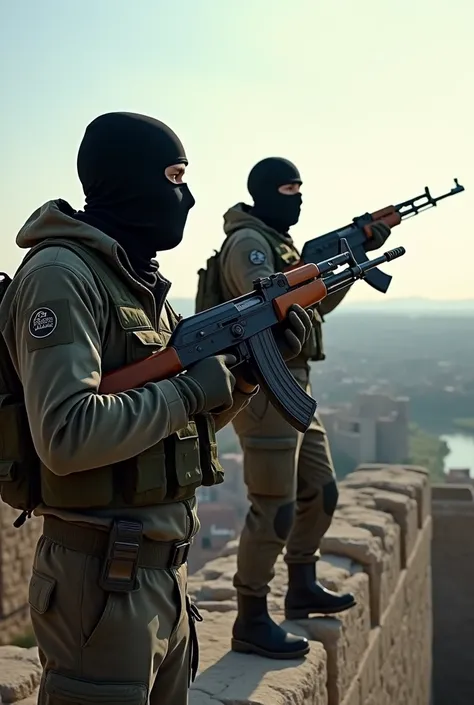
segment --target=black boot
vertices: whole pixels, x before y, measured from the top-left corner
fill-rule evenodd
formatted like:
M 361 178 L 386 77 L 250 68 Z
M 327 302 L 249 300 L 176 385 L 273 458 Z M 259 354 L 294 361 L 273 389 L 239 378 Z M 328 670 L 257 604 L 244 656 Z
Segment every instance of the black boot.
M 288 564 L 289 581 L 287 594 L 285 600 L 285 617 L 291 620 L 308 618 L 310 614 L 315 613 L 329 615 L 340 613 L 356 605 L 355 597 L 351 593 L 339 594 L 326 589 L 317 581 L 315 564 Z
M 233 651 L 243 653 L 253 653 L 265 657 L 275 659 L 292 659 L 300 657 L 308 653 L 310 645 L 306 639 L 289 634 L 272 620 L 268 614 L 266 597 L 257 597 L 238 594 L 238 615 L 233 627 L 231 647 Z

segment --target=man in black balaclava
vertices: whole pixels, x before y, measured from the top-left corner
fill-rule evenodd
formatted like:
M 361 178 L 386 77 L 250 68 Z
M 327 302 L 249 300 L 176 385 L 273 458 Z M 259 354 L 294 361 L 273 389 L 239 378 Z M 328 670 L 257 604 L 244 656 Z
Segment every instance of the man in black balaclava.
M 213 485 L 222 481 L 213 435 L 247 404 L 257 389 L 234 376 L 227 366 L 236 362 L 232 356 L 211 357 L 167 380 L 113 394 L 100 394 L 101 375 L 145 358 L 167 345 L 178 318 L 165 299 L 171 284 L 159 274 L 154 254 L 180 244 L 187 215 L 195 201 L 183 181 L 187 160 L 181 141 L 165 124 L 141 115 L 115 112 L 96 118 L 88 127 L 79 150 L 78 168 L 87 201 L 83 212 L 76 212 L 64 200 L 49 201 L 31 216 L 17 237 L 18 246 L 30 249 L 8 289 L 0 309 L 1 331 L 22 386 L 26 409 L 17 419 L 28 418 L 31 440 L 21 428 L 0 426 L 0 449 L 11 449 L 11 438 L 21 437 L 27 451 L 13 482 L 0 485 L 4 501 L 44 516 L 44 533 L 36 552 L 30 594 L 32 622 L 45 669 L 38 705 L 54 702 L 146 702 L 152 705 L 187 705 L 189 681 L 196 674 L 197 656 L 194 622 L 196 614 L 187 599 L 186 564 L 189 547 L 198 529 L 195 490 L 202 484 Z M 309 330 L 309 316 L 302 310 L 290 314 L 285 338 L 298 355 Z M 15 391 L 0 388 L 0 395 Z
M 287 619 L 305 618 L 314 613 L 335 614 L 355 606 L 353 594 L 339 594 L 325 589 L 317 579 L 315 569 L 321 541 L 331 523 L 338 499 L 336 478 L 324 427 L 317 415 L 304 436 L 287 423 L 260 391 L 233 421 L 243 451 L 244 477 L 247 486 L 250 508 L 240 540 L 234 584 L 237 590 L 238 615 L 233 628 L 232 648 L 237 651 L 250 652 L 272 658 L 293 658 L 304 655 L 309 649 L 307 640 L 290 634 L 270 618 L 267 608 L 267 596 L 278 556 L 286 546 L 285 560 L 288 566 L 288 590 L 285 601 Z M 251 291 L 254 279 L 282 271 L 300 262 L 300 256 L 288 231 L 299 219 L 302 202 L 300 173 L 294 164 L 285 159 L 273 157 L 259 162 L 251 171 L 248 178 L 248 189 L 254 201 L 253 207 L 240 203 L 228 210 L 224 217 L 224 230 L 227 237 L 220 252 L 201 275 L 197 299 L 197 311 Z M 305 390 L 310 391 L 309 360 L 324 360 L 322 340 L 322 316 L 332 311 L 346 295 L 347 290 L 324 299 L 314 311 L 312 332 L 300 354 L 288 363 L 295 378 Z M 390 231 L 383 225 L 375 234 L 381 247 Z
M 162 122 L 145 116 L 128 113 L 113 113 L 99 117 L 88 126 L 79 150 L 77 165 L 86 200 L 84 211 L 74 216 L 99 229 L 117 241 L 124 249 L 135 272 L 150 285 L 156 284 L 157 266 L 153 259 L 158 251 L 173 249 L 181 242 L 189 210 L 194 206 L 195 201 L 188 187 L 182 180 L 188 162 L 183 145 L 174 132 Z
M 269 158 L 261 161 L 251 170 L 248 179 L 248 190 L 254 201 L 254 206 L 250 209 L 250 213 L 269 227 L 282 234 L 287 233 L 291 226 L 295 225 L 299 220 L 302 202 L 302 196 L 299 189 L 302 183 L 299 171 L 290 161 L 280 158 Z

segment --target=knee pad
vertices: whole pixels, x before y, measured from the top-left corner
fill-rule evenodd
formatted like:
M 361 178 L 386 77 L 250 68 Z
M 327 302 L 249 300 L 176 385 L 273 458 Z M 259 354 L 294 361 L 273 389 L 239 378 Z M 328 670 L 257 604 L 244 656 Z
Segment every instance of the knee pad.
M 293 524 L 295 509 L 295 502 L 291 502 L 279 507 L 274 518 L 274 529 L 275 533 L 280 540 L 286 541 L 290 533 Z
M 323 508 L 326 515 L 332 517 L 336 509 L 339 495 L 338 490 L 337 483 L 334 481 L 327 484 L 322 488 L 323 496 Z

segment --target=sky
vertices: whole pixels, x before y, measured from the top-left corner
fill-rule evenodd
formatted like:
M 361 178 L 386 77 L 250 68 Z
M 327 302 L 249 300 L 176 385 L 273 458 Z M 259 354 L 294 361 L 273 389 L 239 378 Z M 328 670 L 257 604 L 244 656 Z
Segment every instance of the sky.
M 394 278 L 386 298 L 474 299 L 474 107 L 473 92 L 474 58 L 474 3 L 463 0 L 297 0 L 178 0 L 40 0 L 0 0 L 0 145 L 1 269 L 13 273 L 23 254 L 15 245 L 15 235 L 32 211 L 49 199 L 62 197 L 79 209 L 84 201 L 76 170 L 76 153 L 87 124 L 101 113 L 118 110 L 146 113 L 168 123 L 182 139 L 189 158 L 187 181 L 196 199 L 180 247 L 159 257 L 162 271 L 173 282 L 172 297 L 194 297 L 198 270 L 223 240 L 222 214 L 239 200 L 250 200 L 245 186 L 250 167 L 266 156 L 283 156 L 295 162 L 303 175 L 303 206 L 301 220 L 291 231 L 298 248 L 307 240 L 349 223 L 355 216 L 419 195 L 427 184 L 435 195 L 451 189 L 455 176 L 467 190 L 395 228 L 389 245 L 405 245 L 408 254 L 385 268 Z M 374 301 L 382 296 L 361 282 L 350 293 L 351 302 Z

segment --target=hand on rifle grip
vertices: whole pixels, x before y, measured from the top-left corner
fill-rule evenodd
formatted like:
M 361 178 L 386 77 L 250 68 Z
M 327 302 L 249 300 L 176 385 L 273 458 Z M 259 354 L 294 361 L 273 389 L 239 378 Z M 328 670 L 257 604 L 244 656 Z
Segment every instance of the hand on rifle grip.
M 287 318 L 275 330 L 275 338 L 282 356 L 285 361 L 291 360 L 299 355 L 311 332 L 313 321 L 313 310 L 307 311 L 297 304 L 293 304 L 290 308 Z
M 366 226 L 371 236 L 365 241 L 365 252 L 376 250 L 382 247 L 390 235 L 391 233 L 391 229 L 384 221 L 376 221 L 367 226 Z
M 186 407 L 189 416 L 204 412 L 219 412 L 231 408 L 233 404 L 233 393 L 236 380 L 229 367 L 235 365 L 237 361 L 235 356 L 227 354 L 210 357 L 202 360 L 189 368 L 186 373 L 179 375 L 171 380 L 178 390 Z

